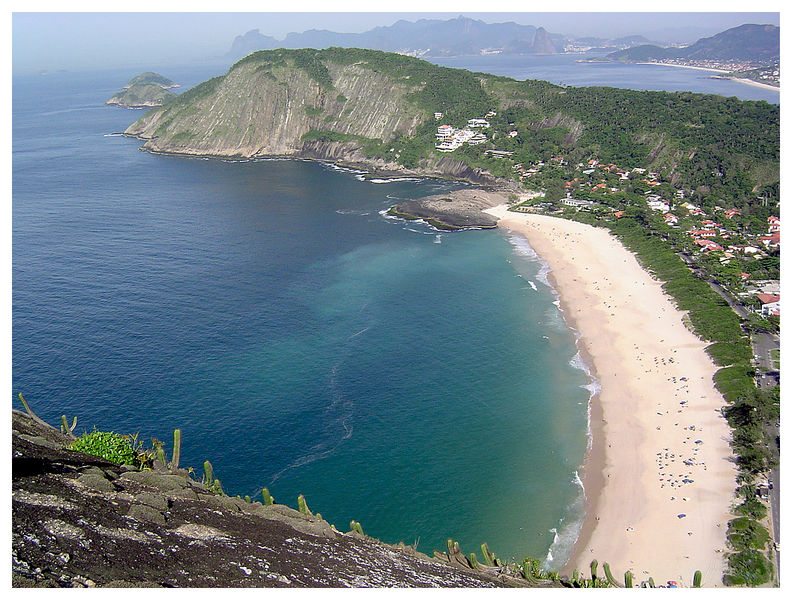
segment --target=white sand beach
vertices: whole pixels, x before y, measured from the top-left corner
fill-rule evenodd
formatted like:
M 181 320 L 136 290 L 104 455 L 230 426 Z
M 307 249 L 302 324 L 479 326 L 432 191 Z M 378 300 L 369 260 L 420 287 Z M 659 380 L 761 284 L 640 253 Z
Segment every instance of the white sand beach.
M 524 235 L 538 254 L 549 264 L 553 283 L 561 296 L 561 307 L 568 324 L 580 331 L 582 350 L 588 355 L 603 391 L 592 402 L 592 447 L 587 458 L 583 476 L 587 499 L 587 517 L 572 555 L 563 572 L 570 573 L 575 569 L 588 574 L 591 559 L 609 563 L 615 577 L 620 580 L 629 568 L 636 584 L 652 576 L 657 585 L 673 580 L 690 587 L 695 570 L 702 570 L 704 587 L 720 586 L 725 565 L 726 531 L 737 471 L 730 459 L 730 429 L 718 410 L 725 403 L 711 381 L 716 368 L 703 349 L 707 346 L 685 327 L 682 316 L 662 290 L 661 284 L 640 268 L 636 258 L 605 230 L 549 216 L 508 212 L 506 204 L 486 211 L 499 219 L 498 226 Z
M 729 72 L 729 71 L 721 69 L 688 65 L 683 65 L 653 62 L 640 62 L 635 64 L 665 66 L 669 67 L 690 69 L 706 71 L 724 74 Z M 729 79 L 736 82 L 761 88 L 779 91 L 780 87 L 755 81 L 747 78 L 723 77 L 716 77 L 719 79 Z

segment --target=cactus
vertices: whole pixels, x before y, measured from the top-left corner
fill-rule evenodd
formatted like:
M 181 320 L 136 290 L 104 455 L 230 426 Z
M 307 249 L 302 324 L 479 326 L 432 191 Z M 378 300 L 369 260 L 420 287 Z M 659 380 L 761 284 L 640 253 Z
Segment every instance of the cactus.
M 66 415 L 61 415 L 61 431 L 65 434 L 72 439 L 77 439 L 73 432 L 76 427 L 77 421 L 77 417 L 75 416 L 72 424 L 69 428 Z
M 312 514 L 308 507 L 304 496 L 301 493 L 298 497 L 298 508 L 301 513 L 307 515 L 312 515 Z
M 213 468 L 211 463 L 208 459 L 204 463 L 204 482 L 206 486 L 211 486 L 214 480 L 213 473 Z
M 471 552 L 468 556 L 468 561 L 469 565 L 472 570 L 478 570 L 480 569 L 480 565 L 474 552 Z
M 269 506 L 274 504 L 274 499 L 271 495 L 269 491 L 265 486 L 261 491 L 264 505 Z
M 523 561 L 522 566 L 521 573 L 524 579 L 532 583 L 538 583 L 538 579 L 534 576 L 534 564 L 531 560 L 527 559 Z
M 621 586 L 612 574 L 609 564 L 607 562 L 603 564 L 603 568 L 606 578 L 610 585 L 614 587 L 621 587 Z M 630 585 L 626 587 L 631 587 Z
M 244 501 L 249 504 L 252 503 L 251 497 L 249 495 L 245 495 L 244 497 Z
M 624 573 L 625 588 L 632 588 L 633 586 L 633 578 L 632 574 L 629 570 Z
M 364 536 L 365 535 L 359 522 L 352 520 L 350 523 L 350 530 L 357 533 L 362 536 Z
M 316 515 L 315 515 L 318 519 L 323 520 L 322 517 L 321 513 L 316 513 Z
M 655 588 L 655 584 L 653 579 L 654 578 L 650 577 L 648 579 L 648 584 L 650 588 Z
M 160 444 L 156 449 L 156 458 L 163 466 L 167 464 L 167 459 L 163 448 L 161 444 L 160 442 Z
M 180 456 L 181 436 L 181 430 L 175 428 L 173 438 L 173 451 L 171 463 L 171 471 L 175 473 L 178 469 Z
M 700 570 L 696 570 L 694 574 L 693 581 L 693 587 L 696 588 L 701 588 L 702 578 L 702 574 Z
M 494 554 L 490 552 L 489 548 L 486 542 L 481 545 L 482 554 L 485 562 L 489 566 L 497 566 L 496 561 L 497 560 Z
M 597 580 L 597 576 L 598 562 L 596 559 L 592 560 L 590 564 L 591 574 L 591 578 L 592 582 L 596 582 Z
M 49 427 L 49 425 L 35 414 L 30 408 L 22 393 L 19 393 L 18 396 L 24 407 L 27 413 L 33 420 L 42 425 Z

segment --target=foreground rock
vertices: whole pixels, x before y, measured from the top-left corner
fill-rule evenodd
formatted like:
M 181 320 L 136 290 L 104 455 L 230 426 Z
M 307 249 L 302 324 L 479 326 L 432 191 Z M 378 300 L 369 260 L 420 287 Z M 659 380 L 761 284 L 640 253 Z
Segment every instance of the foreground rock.
M 236 498 L 214 495 L 184 472 L 139 471 L 65 449 L 70 440 L 60 432 L 14 410 L 13 433 L 12 573 L 14 587 L 500 587 L 525 585 L 523 580 L 503 575 L 492 569 L 488 572 L 475 571 L 415 552 L 409 547 L 393 546 L 356 534 L 338 532 L 325 521 L 281 505 L 266 506 Z
M 408 219 L 420 219 L 439 229 L 456 230 L 460 229 L 483 228 L 488 229 L 497 227 L 497 218 L 487 214 L 482 211 L 507 202 L 506 198 L 500 194 L 479 189 L 464 189 L 440 195 L 431 196 L 415 200 L 411 200 L 392 206 L 388 213 L 392 216 Z

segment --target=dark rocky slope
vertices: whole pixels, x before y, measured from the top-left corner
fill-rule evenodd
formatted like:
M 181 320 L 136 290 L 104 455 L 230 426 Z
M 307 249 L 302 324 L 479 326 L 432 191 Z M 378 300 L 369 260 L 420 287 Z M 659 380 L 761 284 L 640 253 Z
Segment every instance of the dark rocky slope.
M 183 471 L 138 471 L 64 448 L 71 440 L 56 430 L 13 410 L 12 511 L 12 570 L 14 587 L 502 587 L 526 585 L 524 581 L 500 573 L 494 568 L 474 572 L 453 561 L 430 558 L 404 546 L 393 546 L 353 533 L 340 533 L 322 519 L 279 505 L 267 505 L 213 494 Z

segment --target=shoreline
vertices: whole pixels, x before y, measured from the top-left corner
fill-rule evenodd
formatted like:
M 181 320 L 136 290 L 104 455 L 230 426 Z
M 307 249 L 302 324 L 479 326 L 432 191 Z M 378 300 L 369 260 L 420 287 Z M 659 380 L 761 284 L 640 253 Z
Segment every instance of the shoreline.
M 618 581 L 630 569 L 637 584 L 652 577 L 658 585 L 673 580 L 689 587 L 694 571 L 701 570 L 705 587 L 720 586 L 725 567 L 726 535 L 736 476 L 729 445 L 730 429 L 718 410 L 725 403 L 711 381 L 716 368 L 704 351 L 706 345 L 684 326 L 683 317 L 660 286 L 607 230 L 549 216 L 508 212 L 506 204 L 486 212 L 499 218 L 499 227 L 524 236 L 540 257 L 550 266 L 553 285 L 559 294 L 565 322 L 580 333 L 580 353 L 600 383 L 600 391 L 590 399 L 590 444 L 582 470 L 586 512 L 577 540 L 562 572 L 588 572 L 591 559 L 609 563 Z
M 722 69 L 684 65 L 653 62 L 640 62 L 632 64 L 649 65 L 653 65 L 708 71 L 724 74 L 731 72 Z M 735 82 L 771 90 L 780 91 L 780 86 L 776 86 L 755 81 L 750 79 L 744 78 L 729 77 L 713 76 L 712 78 L 735 81 Z

